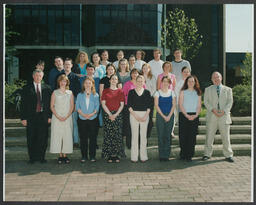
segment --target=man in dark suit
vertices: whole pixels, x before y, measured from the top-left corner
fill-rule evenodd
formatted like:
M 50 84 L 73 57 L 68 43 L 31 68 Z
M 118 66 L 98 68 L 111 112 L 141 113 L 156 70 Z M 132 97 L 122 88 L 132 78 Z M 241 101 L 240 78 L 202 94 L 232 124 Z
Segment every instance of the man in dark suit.
M 45 158 L 45 154 L 48 142 L 48 126 L 51 121 L 51 117 L 50 102 L 51 94 L 52 92 L 50 87 L 46 84 L 41 82 L 44 74 L 42 70 L 38 69 L 33 71 L 33 82 L 26 85 L 23 89 L 21 97 L 21 121 L 23 125 L 27 127 L 26 132 L 27 130 L 27 142 L 29 158 L 29 163 L 32 164 L 36 161 L 40 161 L 42 163 L 46 162 Z

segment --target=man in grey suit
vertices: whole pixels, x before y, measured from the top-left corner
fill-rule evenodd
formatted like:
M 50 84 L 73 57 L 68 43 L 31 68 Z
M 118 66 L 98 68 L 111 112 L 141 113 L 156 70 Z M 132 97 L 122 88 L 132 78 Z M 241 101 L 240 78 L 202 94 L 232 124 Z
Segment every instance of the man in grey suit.
M 214 72 L 211 79 L 213 84 L 205 89 L 204 102 L 206 109 L 207 107 L 206 124 L 206 139 L 203 159 L 204 161 L 208 160 L 211 156 L 213 151 L 213 145 L 214 139 L 217 129 L 219 130 L 222 139 L 223 147 L 223 152 L 225 159 L 229 162 L 234 162 L 233 157 L 233 153 L 230 142 L 230 126 L 231 122 L 230 111 L 232 107 L 233 102 L 232 89 L 226 86 L 222 85 L 222 75 L 218 72 Z

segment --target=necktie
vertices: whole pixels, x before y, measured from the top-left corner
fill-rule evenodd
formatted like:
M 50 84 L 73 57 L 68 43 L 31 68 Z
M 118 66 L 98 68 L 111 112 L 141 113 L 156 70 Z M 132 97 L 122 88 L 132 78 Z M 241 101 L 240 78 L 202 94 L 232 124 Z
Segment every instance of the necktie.
M 37 85 L 37 93 L 36 91 L 37 97 L 37 103 L 36 112 L 41 112 L 41 100 L 39 88 L 38 83 Z
M 219 98 L 220 90 L 220 86 L 218 84 L 217 89 L 217 94 Z

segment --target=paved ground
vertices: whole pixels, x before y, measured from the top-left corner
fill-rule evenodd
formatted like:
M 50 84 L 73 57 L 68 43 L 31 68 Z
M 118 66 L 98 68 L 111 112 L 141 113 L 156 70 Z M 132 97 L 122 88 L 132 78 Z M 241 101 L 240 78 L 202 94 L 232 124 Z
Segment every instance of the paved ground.
M 110 164 L 101 159 L 95 163 L 87 162 L 84 164 L 80 164 L 79 159 L 73 159 L 69 165 L 58 165 L 55 160 L 48 160 L 48 163 L 44 164 L 36 163 L 30 166 L 25 160 L 12 160 L 6 161 L 5 168 L 5 200 L 8 201 L 128 201 L 189 202 L 251 202 L 251 160 L 250 156 L 235 157 L 235 163 L 228 163 L 221 157 L 212 158 L 208 161 L 204 162 L 197 158 L 192 162 L 185 162 L 174 158 L 169 162 L 159 162 L 155 156 L 145 163 L 131 163 L 128 158 L 123 160 L 118 164 Z

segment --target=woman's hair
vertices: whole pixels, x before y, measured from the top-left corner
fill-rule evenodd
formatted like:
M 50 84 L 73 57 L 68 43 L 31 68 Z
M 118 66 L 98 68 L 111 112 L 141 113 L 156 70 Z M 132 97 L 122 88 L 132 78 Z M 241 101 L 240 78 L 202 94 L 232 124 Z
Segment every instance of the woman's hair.
M 140 74 L 138 70 L 139 69 L 133 68 L 130 73 L 130 77 L 133 78 L 131 77 L 133 73 L 138 72 L 136 73 Z
M 124 53 L 123 50 L 119 50 L 116 55 L 118 55 L 118 54 L 120 51 L 123 55 L 124 57 Z
M 109 67 L 113 67 L 114 69 L 114 73 L 116 73 L 116 69 L 114 65 L 115 64 L 109 63 L 108 65 L 107 63 L 106 70 L 106 74 Z
M 199 82 L 196 76 L 195 75 L 191 75 L 187 77 L 184 83 L 182 88 L 181 89 L 181 90 L 185 90 L 188 89 L 188 81 L 190 78 L 194 78 L 195 83 L 194 88 L 196 91 L 199 97 L 200 96 L 202 95 L 202 91 L 201 91 Z
M 136 81 L 140 78 L 144 80 L 145 82 L 145 79 L 143 75 L 139 75 L 136 77 Z
M 61 74 L 57 79 L 57 88 L 60 88 L 60 83 L 62 80 L 66 80 L 67 84 L 66 85 L 66 89 L 69 89 L 70 82 L 68 78 L 65 74 Z
M 136 59 L 135 55 L 133 54 L 132 53 L 129 57 L 129 60 L 131 58 L 135 58 Z
M 115 77 L 116 77 L 118 81 L 117 82 L 116 88 L 117 87 L 119 83 L 119 79 L 117 75 L 116 74 L 112 74 L 109 79 L 110 82 L 112 78 Z
M 83 51 L 79 51 L 79 52 L 76 57 L 75 62 L 77 64 L 81 63 L 80 62 L 80 55 L 83 54 L 85 55 L 85 59 L 84 63 L 86 64 L 89 63 L 88 54 L 87 53 Z
M 184 66 L 183 68 L 182 66 L 181 72 L 182 72 L 186 69 L 190 69 L 186 66 Z
M 172 82 L 170 78 L 168 77 L 170 76 L 163 76 L 163 78 L 161 80 L 162 83 L 164 80 L 165 79 L 167 79 L 169 84 L 172 84 Z
M 128 61 L 124 58 L 123 58 L 119 60 L 118 67 L 118 71 L 121 72 L 121 70 L 120 66 L 121 62 L 125 62 L 126 64 L 126 72 L 129 72 L 129 66 Z
M 136 53 L 137 55 L 137 52 L 141 52 L 141 60 L 144 60 L 146 53 L 142 50 L 137 50 Z
M 163 63 L 162 68 L 164 72 L 164 69 L 165 65 L 170 65 L 170 71 L 168 72 L 172 72 L 172 65 L 170 61 L 167 61 Z
M 92 86 L 91 91 L 93 94 L 94 96 L 96 94 L 95 83 L 94 79 L 92 77 L 88 77 L 88 75 L 84 80 L 82 84 L 82 88 L 81 91 L 83 93 L 85 90 L 85 86 L 84 85 L 86 80 L 88 80 L 92 82 Z
M 101 55 L 106 52 L 107 53 L 109 52 L 107 50 L 103 50 L 101 53 Z
M 147 63 L 143 64 L 142 67 L 141 72 L 143 76 L 144 72 L 143 74 L 143 67 L 146 66 L 149 68 L 149 73 L 148 71 L 147 77 L 150 79 L 152 79 L 153 76 L 151 70 L 151 66 Z
M 94 68 L 95 71 L 95 66 L 91 63 L 87 63 L 86 65 L 86 69 L 90 67 Z
M 94 63 L 93 61 L 93 57 L 94 55 L 98 55 L 100 57 L 99 53 L 97 52 L 93 52 L 91 55 L 91 62 Z

